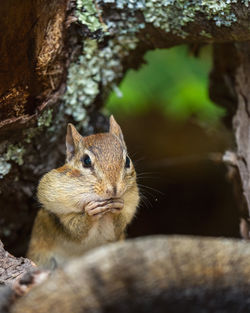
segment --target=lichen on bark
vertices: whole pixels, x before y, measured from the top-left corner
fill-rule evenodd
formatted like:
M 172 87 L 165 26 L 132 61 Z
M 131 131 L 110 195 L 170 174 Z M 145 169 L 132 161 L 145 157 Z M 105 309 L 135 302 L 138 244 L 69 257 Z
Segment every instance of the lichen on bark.
M 43 129 L 50 126 L 52 122 L 52 117 L 53 109 L 46 109 L 38 118 L 36 127 L 26 128 L 28 129 L 23 130 L 23 143 L 19 143 L 11 144 L 7 141 L 2 142 L 0 148 L 1 155 L 0 158 L 0 179 L 1 179 L 10 172 L 13 162 L 20 166 L 24 165 L 25 159 L 24 157 L 26 150 L 25 146 L 30 143 L 33 138 L 41 133 Z
M 79 22 L 89 27 L 92 33 L 99 31 L 97 38 L 91 38 L 83 39 L 83 48 L 82 53 L 79 57 L 77 62 L 72 62 L 68 70 L 67 89 L 64 96 L 65 113 L 72 116 L 78 126 L 86 126 L 86 122 L 88 117 L 87 112 L 88 108 L 92 105 L 101 91 L 104 92 L 104 98 L 108 91 L 116 88 L 116 82 L 121 79 L 123 72 L 122 59 L 129 54 L 129 51 L 135 49 L 138 40 L 136 36 L 126 35 L 122 32 L 113 38 L 108 40 L 105 46 L 100 49 L 100 43 L 103 43 L 107 37 L 111 35 L 112 31 L 112 25 L 107 25 L 103 23 L 98 11 L 98 6 L 94 6 L 92 1 L 78 0 L 77 7 L 76 16 Z M 90 20 L 94 23 L 89 26 Z
M 75 15 L 78 22 L 88 28 L 90 34 L 86 37 L 82 38 L 83 47 L 82 52 L 77 61 L 73 61 L 68 69 L 67 90 L 64 96 L 65 114 L 71 115 L 79 127 L 86 126 L 88 115 L 88 111 L 94 104 L 97 98 L 103 103 L 108 93 L 112 90 L 116 90 L 119 82 L 124 74 L 123 59 L 127 57 L 131 50 L 135 50 L 139 43 L 138 34 L 145 29 L 146 26 L 150 24 L 164 32 L 173 34 L 183 39 L 190 35 L 185 28 L 188 24 L 193 23 L 198 15 L 202 15 L 206 21 L 213 23 L 217 27 L 229 27 L 238 20 L 232 5 L 238 2 L 235 0 L 218 1 L 214 0 L 205 1 L 205 0 L 196 1 L 174 0 L 97 0 L 95 3 L 91 0 L 77 0 L 77 5 Z M 199 33 L 204 41 L 211 41 L 212 37 L 211 33 L 206 29 L 200 28 Z M 243 5 L 248 6 L 247 1 L 242 1 Z
M 20 166 L 22 165 L 24 161 L 23 157 L 25 152 L 25 148 L 20 144 L 12 145 L 14 144 L 7 144 L 7 142 L 6 142 L 2 144 L 2 146 L 6 146 L 6 148 L 4 153 L 1 153 L 0 162 L 0 179 L 7 175 L 11 169 L 11 162 L 14 162 Z

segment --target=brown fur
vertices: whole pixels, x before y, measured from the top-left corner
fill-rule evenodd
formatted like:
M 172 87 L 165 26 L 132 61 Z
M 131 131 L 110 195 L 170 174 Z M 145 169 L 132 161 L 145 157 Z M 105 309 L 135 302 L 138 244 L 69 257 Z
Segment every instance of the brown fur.
M 33 261 L 40 265 L 50 266 L 53 259 L 59 264 L 81 254 L 94 247 L 123 238 L 127 224 L 131 221 L 135 213 L 139 200 L 139 195 L 136 180 L 136 173 L 131 161 L 130 168 L 125 168 L 125 161 L 127 154 L 126 147 L 120 127 L 111 116 L 110 121 L 110 132 L 92 135 L 87 137 L 81 137 L 73 125 L 69 124 L 66 137 L 67 161 L 65 165 L 44 175 L 38 186 L 38 199 L 42 205 L 34 224 L 28 255 Z M 91 168 L 84 167 L 83 159 L 87 154 L 91 160 Z
M 69 176 L 74 177 L 78 177 L 82 176 L 81 172 L 79 170 L 71 168 L 65 164 L 65 165 L 57 169 L 56 169 L 58 173 L 67 174 Z
M 248 241 L 217 238 L 170 236 L 155 236 L 133 239 L 122 243 L 118 243 L 91 252 L 84 256 L 77 259 L 58 271 L 41 285 L 34 288 L 25 296 L 18 301 L 12 309 L 11 313 L 86 313 L 92 312 L 99 313 L 107 312 L 152 313 L 177 313 L 181 312 L 196 313 L 249 313 L 250 265 L 250 246 Z

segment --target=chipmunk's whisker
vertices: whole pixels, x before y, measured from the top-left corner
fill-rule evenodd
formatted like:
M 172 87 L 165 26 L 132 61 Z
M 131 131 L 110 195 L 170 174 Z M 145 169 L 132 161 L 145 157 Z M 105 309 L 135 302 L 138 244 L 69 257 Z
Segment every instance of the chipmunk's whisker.
M 141 202 L 139 202 L 144 204 L 146 208 L 152 208 L 153 206 L 148 197 L 144 194 L 140 193 L 140 198 Z M 148 205 L 149 203 L 149 207 Z
M 140 172 L 142 173 L 137 173 L 137 178 L 157 178 L 157 173 L 151 172 Z
M 137 185 L 143 189 L 145 188 L 156 192 L 162 195 L 164 195 L 164 193 L 159 190 L 155 189 L 156 188 L 151 187 L 141 184 L 137 183 L 139 184 Z

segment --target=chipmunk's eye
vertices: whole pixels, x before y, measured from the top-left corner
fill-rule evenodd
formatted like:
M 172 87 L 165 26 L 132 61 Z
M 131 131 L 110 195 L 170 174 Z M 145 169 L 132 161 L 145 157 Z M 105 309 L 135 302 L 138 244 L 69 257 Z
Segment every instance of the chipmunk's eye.
M 130 159 L 127 155 L 125 163 L 125 168 L 129 168 L 130 166 Z
M 86 154 L 87 155 L 84 155 L 82 159 L 83 167 L 88 168 L 89 168 L 93 165 L 92 164 L 90 157 Z

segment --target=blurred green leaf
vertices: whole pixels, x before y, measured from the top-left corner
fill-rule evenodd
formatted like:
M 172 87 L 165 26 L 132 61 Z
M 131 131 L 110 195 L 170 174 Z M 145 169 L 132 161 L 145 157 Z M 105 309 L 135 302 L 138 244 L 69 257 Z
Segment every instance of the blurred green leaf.
M 193 116 L 197 117 L 201 122 L 215 122 L 224 114 L 224 110 L 213 103 L 208 96 L 208 77 L 211 66 L 211 55 L 209 47 L 205 48 L 200 58 L 195 58 L 188 54 L 188 50 L 186 46 L 179 46 L 174 48 L 166 50 L 157 50 L 148 52 L 145 57 L 147 64 L 142 66 L 139 71 L 130 70 L 121 84 L 119 88 L 123 96 L 119 98 L 114 91 L 109 98 L 106 107 L 110 112 L 117 114 L 138 114 L 147 112 L 155 108 L 159 109 L 169 117 L 177 119 L 185 120 Z

